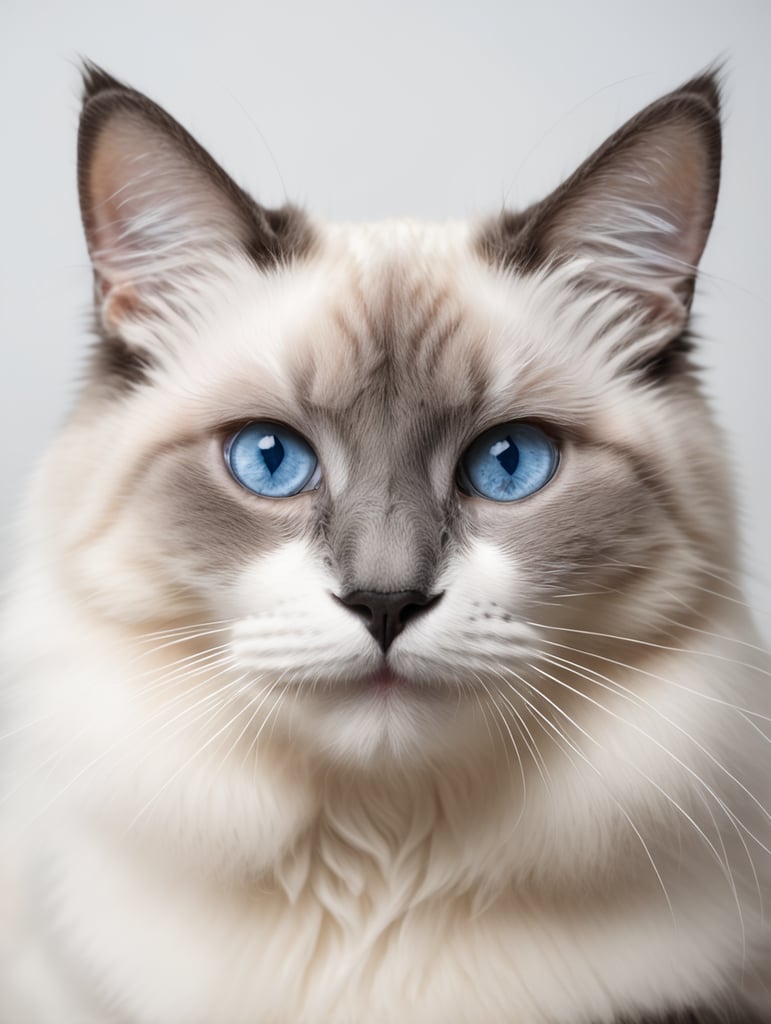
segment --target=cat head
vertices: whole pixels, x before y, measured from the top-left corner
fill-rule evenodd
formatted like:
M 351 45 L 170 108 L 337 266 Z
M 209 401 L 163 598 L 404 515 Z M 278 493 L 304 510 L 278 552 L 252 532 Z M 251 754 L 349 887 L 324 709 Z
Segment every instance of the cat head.
M 138 92 L 88 65 L 79 146 L 79 195 L 94 274 L 98 340 L 81 400 L 38 481 L 58 567 L 93 614 L 137 633 L 217 622 L 241 693 L 275 711 L 275 728 L 293 728 L 321 751 L 362 760 L 439 754 L 473 729 L 485 705 L 524 708 L 543 699 L 562 700 L 547 658 L 576 648 L 599 656 L 656 640 L 703 603 L 703 566 L 732 560 L 731 518 L 717 440 L 691 367 L 688 324 L 696 270 L 711 225 L 719 182 L 720 134 L 717 79 L 708 73 L 659 100 L 619 130 L 556 191 L 529 209 L 476 223 L 324 225 L 292 207 L 269 211 L 250 198 L 164 110 Z

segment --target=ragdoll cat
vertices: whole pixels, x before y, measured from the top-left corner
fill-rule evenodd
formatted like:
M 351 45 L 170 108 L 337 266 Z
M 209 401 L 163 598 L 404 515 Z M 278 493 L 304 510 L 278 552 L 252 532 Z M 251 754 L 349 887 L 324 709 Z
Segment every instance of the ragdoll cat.
M 762 912 L 771 892 L 769 805 L 769 671 L 737 585 L 736 539 L 726 457 L 694 372 L 688 326 L 695 274 L 713 216 L 721 162 L 717 82 L 709 72 L 653 104 L 617 132 L 560 189 L 530 209 L 471 224 L 321 225 L 293 207 L 270 212 L 252 201 L 169 115 L 141 94 L 88 66 L 79 147 L 80 200 L 94 270 L 98 340 L 79 402 L 34 480 L 2 644 L 5 677 L 1 1017 L 3 1024 L 593 1024 L 679 1019 L 771 1020 L 771 932 Z

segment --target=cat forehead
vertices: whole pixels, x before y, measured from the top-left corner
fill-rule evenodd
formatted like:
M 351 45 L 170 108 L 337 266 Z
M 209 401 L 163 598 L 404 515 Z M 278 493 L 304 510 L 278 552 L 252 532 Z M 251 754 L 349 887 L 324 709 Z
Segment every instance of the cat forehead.
M 308 330 L 303 330 L 287 354 L 299 397 L 310 406 L 318 409 L 344 407 L 365 397 L 372 401 L 412 401 L 417 390 L 425 403 L 440 390 L 444 402 L 464 405 L 481 386 L 487 370 L 479 336 L 465 308 L 459 279 L 473 258 L 468 245 L 468 229 L 461 225 L 436 226 L 397 222 L 378 225 L 331 229 L 318 271 L 327 284 Z
M 502 415 L 514 392 L 528 395 L 533 402 L 552 398 L 560 377 L 571 380 L 581 365 L 577 354 L 574 362 L 569 347 L 544 344 L 561 290 L 554 274 L 545 280 L 515 276 L 490 266 L 476 250 L 473 229 L 464 224 L 433 225 L 399 221 L 375 225 L 333 226 L 320 230 L 317 250 L 307 260 L 265 276 L 246 266 L 228 272 L 226 284 L 207 307 L 193 363 L 199 383 L 227 392 L 227 401 L 274 402 L 277 408 L 303 406 L 308 412 L 349 411 L 357 403 L 388 403 L 391 409 L 467 409 L 500 398 Z

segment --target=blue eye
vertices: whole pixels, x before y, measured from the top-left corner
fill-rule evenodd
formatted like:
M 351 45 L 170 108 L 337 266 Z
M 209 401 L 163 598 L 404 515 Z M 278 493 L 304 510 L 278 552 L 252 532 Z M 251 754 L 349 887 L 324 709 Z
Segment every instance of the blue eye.
M 510 422 L 495 427 L 482 434 L 470 447 L 460 461 L 458 472 L 459 487 L 468 493 L 500 502 L 512 502 L 524 498 L 542 488 L 552 477 L 557 467 L 558 455 L 556 446 L 541 430 L 529 424 Z
M 228 467 L 235 478 L 243 487 L 257 494 L 273 498 L 287 497 L 318 487 L 320 472 L 317 457 L 307 443 L 296 433 L 288 428 L 271 423 L 255 422 L 247 425 L 234 435 L 226 447 L 225 456 Z

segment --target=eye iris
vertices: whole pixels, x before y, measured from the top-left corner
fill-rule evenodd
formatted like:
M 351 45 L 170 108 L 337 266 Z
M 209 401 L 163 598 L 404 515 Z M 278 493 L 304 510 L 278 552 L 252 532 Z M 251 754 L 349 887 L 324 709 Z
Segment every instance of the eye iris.
M 249 423 L 232 437 L 225 450 L 225 459 L 231 473 L 238 483 L 253 493 L 272 498 L 288 497 L 313 488 L 318 482 L 318 461 L 313 451 L 304 439 L 288 428 L 268 423 Z
M 553 476 L 558 461 L 556 447 L 543 431 L 529 424 L 514 422 L 495 427 L 481 435 L 471 446 L 461 460 L 458 472 L 458 482 L 461 489 L 471 494 L 499 502 L 511 502 L 520 500 L 541 489 Z

